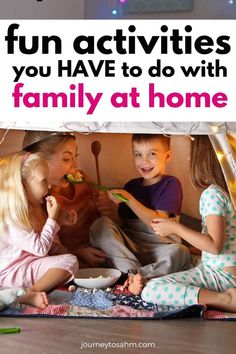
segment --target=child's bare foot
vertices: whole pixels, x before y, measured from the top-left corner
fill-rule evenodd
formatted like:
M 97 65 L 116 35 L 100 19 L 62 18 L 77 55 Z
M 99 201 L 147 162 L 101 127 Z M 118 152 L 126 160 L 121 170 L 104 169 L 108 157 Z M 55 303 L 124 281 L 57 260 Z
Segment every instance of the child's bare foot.
M 26 304 L 34 306 L 40 309 L 45 309 L 48 305 L 48 298 L 46 293 L 44 292 L 36 292 L 29 290 L 28 290 L 26 294 L 18 298 L 18 302 L 22 304 Z
M 145 284 L 144 277 L 140 274 L 135 274 L 137 275 L 129 276 L 129 277 L 126 282 L 127 282 L 128 289 L 131 293 L 135 295 L 139 295 L 141 292 Z

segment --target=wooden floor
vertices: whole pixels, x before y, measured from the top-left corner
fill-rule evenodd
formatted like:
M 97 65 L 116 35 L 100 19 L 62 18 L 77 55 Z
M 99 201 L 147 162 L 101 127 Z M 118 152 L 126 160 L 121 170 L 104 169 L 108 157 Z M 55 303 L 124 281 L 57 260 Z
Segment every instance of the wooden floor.
M 210 321 L 195 319 L 156 321 L 146 320 L 110 320 L 52 319 L 36 318 L 38 319 L 0 318 L 0 327 L 16 326 L 20 326 L 22 331 L 18 334 L 13 334 L 1 335 L 0 342 L 0 354 L 52 354 L 103 353 L 111 353 L 115 352 L 136 354 L 137 353 L 180 354 L 184 353 L 189 354 L 195 353 L 199 354 L 232 354 L 236 352 L 236 322 Z M 95 347 L 103 344 L 109 346 L 108 349 Z M 123 346 L 123 349 L 114 348 L 114 346 Z M 156 346 L 154 348 L 146 347 L 151 344 Z M 143 348 L 138 348 L 139 344 Z

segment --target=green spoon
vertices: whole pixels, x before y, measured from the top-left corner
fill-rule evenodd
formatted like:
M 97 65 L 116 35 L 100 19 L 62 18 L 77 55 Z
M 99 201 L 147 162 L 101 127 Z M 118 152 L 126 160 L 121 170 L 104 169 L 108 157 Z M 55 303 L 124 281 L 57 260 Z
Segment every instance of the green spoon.
M 14 327 L 10 328 L 0 328 L 0 334 L 4 334 L 17 333 L 21 332 L 21 331 L 20 327 Z
M 67 179 L 69 183 L 73 184 L 84 183 L 88 183 L 94 187 L 98 190 L 105 191 L 110 191 L 110 189 L 109 188 L 102 185 L 87 181 L 84 180 L 80 177 L 77 179 L 70 174 L 68 174 L 67 176 L 66 174 L 66 179 Z M 124 202 L 127 202 L 130 201 L 119 193 L 112 193 L 114 196 Z
M 99 184 L 92 183 L 93 186 L 97 189 L 103 191 L 110 191 L 110 189 L 102 185 L 97 185 Z M 119 193 L 114 193 L 112 192 L 113 195 L 118 199 L 119 199 L 124 202 L 128 202 L 129 200 Z

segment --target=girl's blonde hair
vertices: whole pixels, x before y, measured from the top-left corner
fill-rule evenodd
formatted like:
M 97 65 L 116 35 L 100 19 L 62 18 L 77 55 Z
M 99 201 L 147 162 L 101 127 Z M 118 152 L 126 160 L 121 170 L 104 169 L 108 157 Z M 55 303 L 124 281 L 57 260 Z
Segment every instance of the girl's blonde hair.
M 29 210 L 29 206 L 24 187 L 24 181 L 33 175 L 35 167 L 40 164 L 46 164 L 46 162 L 42 155 L 38 153 L 32 154 L 20 152 L 19 153 L 11 154 L 1 158 L 0 161 L 0 235 L 3 234 L 4 227 L 7 223 L 11 223 L 15 225 L 20 226 L 27 230 L 32 230 L 33 226 L 31 220 Z
M 207 135 L 198 135 L 193 137 L 194 139 L 191 144 L 190 167 L 190 174 L 192 182 L 196 186 L 204 189 L 208 187 L 212 184 L 215 184 L 219 186 L 228 193 L 228 188 L 223 174 L 222 169 L 218 160 L 216 154 L 209 138 Z

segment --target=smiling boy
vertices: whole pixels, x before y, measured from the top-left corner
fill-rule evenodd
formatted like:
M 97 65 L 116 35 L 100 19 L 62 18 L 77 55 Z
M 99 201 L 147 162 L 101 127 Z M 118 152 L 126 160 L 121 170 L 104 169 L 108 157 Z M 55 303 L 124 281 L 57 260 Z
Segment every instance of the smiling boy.
M 138 271 L 149 279 L 182 270 L 188 269 L 190 255 L 187 247 L 182 245 L 179 237 L 172 235 L 164 239 L 155 234 L 150 226 L 153 219 L 157 217 L 165 218 L 172 217 L 178 217 L 180 213 L 182 200 L 182 188 L 178 179 L 173 176 L 166 175 L 166 165 L 170 161 L 172 154 L 170 147 L 170 138 L 162 135 L 150 134 L 134 134 L 132 138 L 132 144 L 135 167 L 141 177 L 129 181 L 124 187 L 124 189 L 112 189 L 112 192 L 121 194 L 128 199 L 128 203 L 121 203 L 118 209 L 118 214 L 122 222 L 120 227 L 109 219 L 103 217 L 95 221 L 91 228 L 90 237 L 92 245 L 99 248 L 105 252 L 112 266 L 126 273 L 131 270 L 133 272 Z M 118 199 L 113 197 L 110 192 L 110 198 L 116 203 L 120 203 Z

